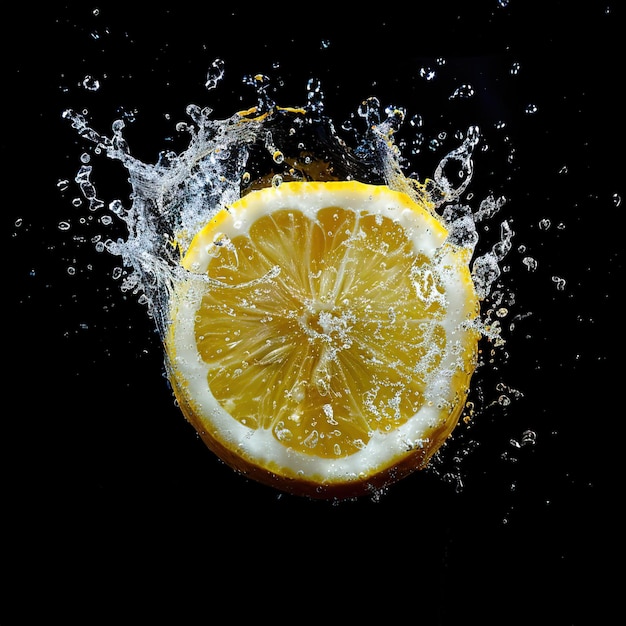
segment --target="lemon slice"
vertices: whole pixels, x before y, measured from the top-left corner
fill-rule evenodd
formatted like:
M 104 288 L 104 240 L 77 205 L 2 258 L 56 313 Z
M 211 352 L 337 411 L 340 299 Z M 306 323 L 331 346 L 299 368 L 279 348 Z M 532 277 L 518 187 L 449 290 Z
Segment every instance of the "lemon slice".
M 384 486 L 425 465 L 455 427 L 464 406 L 476 360 L 479 333 L 473 324 L 480 309 L 468 266 L 471 253 L 448 242 L 446 226 L 430 207 L 388 187 L 352 182 L 288 182 L 252 192 L 215 214 L 192 241 L 182 261 L 183 277 L 174 287 L 169 307 L 170 325 L 165 341 L 170 381 L 182 411 L 212 451 L 232 467 L 261 482 L 295 494 L 319 497 L 352 497 Z

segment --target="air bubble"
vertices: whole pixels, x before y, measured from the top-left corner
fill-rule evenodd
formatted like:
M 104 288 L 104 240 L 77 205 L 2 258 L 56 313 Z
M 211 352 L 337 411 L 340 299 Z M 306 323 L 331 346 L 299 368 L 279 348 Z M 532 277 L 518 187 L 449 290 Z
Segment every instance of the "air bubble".
M 282 442 L 290 442 L 293 438 L 293 433 L 290 429 L 286 427 L 283 421 L 280 421 L 276 426 L 274 432 L 277 439 Z
M 317 446 L 319 441 L 319 434 L 317 430 L 313 430 L 305 439 L 303 442 L 308 448 L 313 448 Z

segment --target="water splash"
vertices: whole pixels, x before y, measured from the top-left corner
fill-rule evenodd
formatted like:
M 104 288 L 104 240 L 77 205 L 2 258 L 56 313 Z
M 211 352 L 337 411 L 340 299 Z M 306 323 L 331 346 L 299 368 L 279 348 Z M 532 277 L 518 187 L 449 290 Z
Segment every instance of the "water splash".
M 97 192 L 91 155 L 84 153 L 74 180 L 91 213 L 98 215 L 100 224 L 111 229 L 92 239 L 97 248 L 118 257 L 122 265 L 114 271 L 123 292 L 134 293 L 155 321 L 163 338 L 168 324 L 167 304 L 174 285 L 183 271 L 179 263 L 195 234 L 203 227 L 213 214 L 253 190 L 286 181 L 325 180 L 355 180 L 372 184 L 385 184 L 420 201 L 427 199 L 448 225 L 450 243 L 467 249 L 472 257 L 479 243 L 478 224 L 492 221 L 506 200 L 489 195 L 474 207 L 465 197 L 474 173 L 474 153 L 482 138 L 480 128 L 471 126 L 459 136 L 459 145 L 441 159 L 431 177 L 421 182 L 405 174 L 406 162 L 395 136 L 407 125 L 419 136 L 424 124 L 420 115 L 408 115 L 405 107 L 394 105 L 383 106 L 375 96 L 358 103 L 351 122 L 341 126 L 352 134 L 349 141 L 340 135 L 333 122 L 325 113 L 325 95 L 320 81 L 312 77 L 305 85 L 305 101 L 301 106 L 282 107 L 273 100 L 271 79 L 261 73 L 244 77 L 244 83 L 254 89 L 255 104 L 224 119 L 215 118 L 211 108 L 189 103 L 186 109 L 188 121 L 177 123 L 175 131 L 187 137 L 187 146 L 181 151 L 163 150 L 154 164 L 143 162 L 133 155 L 125 135 L 127 118 L 116 119 L 106 134 L 93 128 L 86 112 L 67 110 L 62 114 L 95 155 L 104 155 L 124 167 L 133 190 L 128 198 L 101 199 Z M 473 257 L 472 274 L 480 299 L 487 299 L 500 275 L 502 262 L 511 249 L 514 234 L 508 221 L 501 222 L 499 239 L 486 251 Z M 501 341 L 497 311 L 488 308 L 479 321 L 483 335 L 498 346 Z M 217 58 L 208 69 L 205 86 L 209 90 L 217 89 L 224 76 L 224 63 Z M 123 226 L 124 236 L 115 238 L 112 234 L 114 225 Z
M 118 198 L 106 202 L 99 198 L 92 178 L 93 166 L 86 152 L 74 179 L 91 212 L 109 210 L 109 216 L 126 224 L 127 237 L 104 240 L 104 248 L 121 259 L 124 270 L 123 291 L 142 292 L 152 314 L 163 323 L 163 302 L 171 281 L 175 279 L 179 259 L 194 235 L 211 214 L 253 189 L 288 180 L 311 180 L 352 179 L 375 184 L 384 184 L 422 200 L 425 186 L 404 174 L 404 160 L 394 136 L 406 122 L 408 112 L 401 106 L 382 106 L 377 98 L 371 97 L 358 104 L 355 118 L 361 120 L 364 129 L 359 133 L 350 125 L 355 138 L 351 147 L 337 132 L 333 121 L 324 115 L 324 93 L 320 81 L 312 78 L 306 83 L 306 102 L 300 107 L 280 107 L 270 95 L 271 81 L 267 76 L 259 74 L 244 77 L 244 83 L 253 87 L 256 94 L 255 106 L 224 119 L 214 119 L 211 108 L 191 104 L 185 109 L 190 121 L 177 123 L 176 130 L 189 136 L 188 147 L 179 153 L 163 150 L 155 164 L 144 163 L 133 156 L 124 134 L 127 122 L 123 119 L 114 120 L 109 135 L 94 130 L 85 113 L 67 109 L 62 115 L 94 151 L 122 163 L 128 172 L 132 189 L 130 206 Z M 478 241 L 476 223 L 493 218 L 505 200 L 486 197 L 476 209 L 460 201 L 473 177 L 473 154 L 482 137 L 478 126 L 470 126 L 460 144 L 441 159 L 431 178 L 425 181 L 429 198 L 451 227 L 451 242 L 473 249 Z M 480 297 L 485 298 L 500 273 L 500 264 L 510 249 L 513 232 L 505 221 L 501 226 L 501 238 L 490 251 L 474 259 L 473 274 Z M 224 76 L 224 62 L 217 58 L 207 71 L 206 90 L 216 89 Z M 424 126 L 420 115 L 412 115 L 408 125 L 418 131 Z

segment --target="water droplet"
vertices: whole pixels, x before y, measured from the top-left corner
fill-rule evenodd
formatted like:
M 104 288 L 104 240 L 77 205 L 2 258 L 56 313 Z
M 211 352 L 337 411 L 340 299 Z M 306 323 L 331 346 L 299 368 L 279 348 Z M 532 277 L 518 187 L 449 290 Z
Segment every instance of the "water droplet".
M 122 202 L 118 199 L 111 201 L 109 205 L 109 210 L 113 213 L 119 216 L 121 216 L 124 212 L 124 208 Z
M 556 286 L 557 290 L 562 291 L 566 290 L 565 289 L 566 284 L 566 280 L 562 278 L 555 275 L 556 276 L 552 276 L 552 281 Z
M 196 124 L 201 125 L 203 121 L 202 112 L 201 108 L 195 104 L 189 104 L 186 108 L 186 113 Z
M 503 394 L 498 397 L 498 398 L 497 402 L 502 406 L 508 406 L 511 404 L 511 400 L 509 396 Z
M 476 126 L 470 126 L 467 131 L 467 135 L 461 146 L 451 151 L 441 160 L 434 173 L 433 179 L 437 184 L 444 198 L 449 201 L 459 197 L 465 190 L 471 181 L 473 170 L 473 162 L 472 157 L 473 151 L 480 139 L 480 129 Z M 432 139 L 429 146 L 431 150 L 435 150 L 440 146 L 439 139 Z M 451 167 L 454 171 L 450 172 Z
M 530 445 L 534 445 L 537 439 L 537 435 L 535 431 L 529 430 L 525 430 L 522 434 L 520 444 L 523 446 Z
M 60 179 L 57 183 L 57 188 L 62 192 L 66 191 L 69 186 L 69 180 L 65 179 Z
M 436 76 L 436 73 L 434 69 L 430 67 L 423 67 L 419 69 L 419 76 L 423 79 L 428 81 L 432 81 Z
M 207 73 L 205 84 L 205 89 L 210 90 L 216 88 L 219 83 L 222 79 L 224 75 L 225 66 L 225 62 L 221 59 L 217 58 L 212 63 Z
M 468 84 L 462 84 L 454 90 L 453 94 L 450 97 L 450 99 L 468 99 L 474 96 L 475 91 L 472 85 Z
M 440 141 L 436 138 L 434 138 L 429 141 L 428 146 L 433 152 L 439 149 L 441 145 Z
M 90 75 L 86 75 L 82 82 L 82 86 L 89 91 L 95 92 L 100 88 L 100 84 L 99 80 Z
M 522 259 L 522 263 L 527 267 L 528 271 L 535 271 L 537 268 L 537 261 L 533 257 L 527 256 Z
M 622 200 L 621 196 L 617 193 L 614 193 L 612 196 L 613 203 L 615 207 L 619 207 L 621 204 Z
M 538 106 L 536 104 L 530 103 L 525 107 L 525 113 L 531 115 L 535 114 L 538 110 Z
M 497 212 L 499 212 L 502 207 L 506 202 L 505 197 L 494 198 L 491 194 L 481 201 L 479 208 L 475 213 L 474 218 L 477 223 L 490 220 L 494 217 Z
M 409 123 L 413 128 L 422 128 L 423 126 L 423 119 L 422 115 L 418 114 L 415 114 L 410 118 Z
M 499 261 L 504 259 L 512 247 L 512 239 L 514 234 L 507 220 L 502 222 L 500 229 L 500 241 L 495 244 L 492 249 L 494 254 Z
M 317 430 L 313 430 L 305 439 L 303 443 L 308 447 L 310 448 L 314 448 L 318 444 L 319 438 L 319 434 Z
M 318 79 L 312 78 L 308 80 L 306 87 L 307 91 L 307 108 L 312 112 L 322 113 L 324 105 L 324 94 L 321 87 L 321 83 Z
M 449 240 L 456 245 L 473 250 L 478 240 L 478 234 L 476 230 L 475 222 L 469 206 L 461 205 L 450 205 L 444 211 L 443 216 L 447 223 L 450 229 Z
M 276 150 L 273 154 L 273 158 L 274 162 L 278 164 L 282 164 L 284 161 L 284 155 L 280 150 Z
M 511 75 L 517 75 L 519 72 L 521 68 L 521 64 L 518 62 L 514 62 L 511 67 L 510 72 Z
M 474 280 L 479 297 L 486 297 L 488 294 L 494 281 L 500 276 L 501 271 L 497 259 L 493 253 L 487 253 L 474 261 L 472 269 L 472 276 Z

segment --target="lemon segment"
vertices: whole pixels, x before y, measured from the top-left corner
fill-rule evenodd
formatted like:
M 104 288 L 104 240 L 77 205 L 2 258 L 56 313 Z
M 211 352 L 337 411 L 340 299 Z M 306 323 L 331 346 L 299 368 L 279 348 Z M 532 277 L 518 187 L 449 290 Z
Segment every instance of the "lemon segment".
M 429 207 L 387 187 L 353 182 L 292 182 L 252 192 L 214 215 L 194 237 L 181 263 L 185 277 L 174 286 L 169 309 L 170 329 L 165 341 L 169 376 L 182 411 L 208 445 L 222 460 L 257 480 L 297 494 L 326 497 L 356 495 L 391 482 L 424 465 L 452 431 L 463 408 L 476 360 L 478 333 L 473 324 L 480 308 L 468 267 L 470 252 L 447 242 L 448 229 Z

